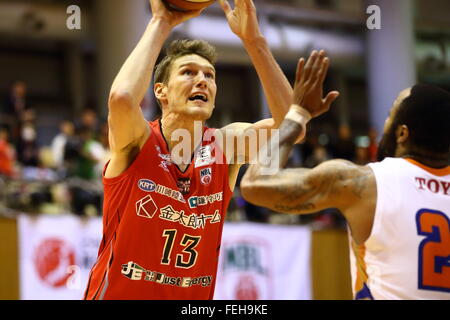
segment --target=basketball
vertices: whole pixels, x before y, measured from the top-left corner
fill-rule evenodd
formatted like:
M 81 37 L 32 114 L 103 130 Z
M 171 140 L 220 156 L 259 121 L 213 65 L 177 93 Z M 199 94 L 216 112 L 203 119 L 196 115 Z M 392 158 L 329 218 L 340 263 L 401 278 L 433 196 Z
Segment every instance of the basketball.
M 210 5 L 214 3 L 216 1 L 214 0 L 164 0 L 169 6 L 170 7 L 176 10 L 182 11 L 197 10 L 201 9 Z

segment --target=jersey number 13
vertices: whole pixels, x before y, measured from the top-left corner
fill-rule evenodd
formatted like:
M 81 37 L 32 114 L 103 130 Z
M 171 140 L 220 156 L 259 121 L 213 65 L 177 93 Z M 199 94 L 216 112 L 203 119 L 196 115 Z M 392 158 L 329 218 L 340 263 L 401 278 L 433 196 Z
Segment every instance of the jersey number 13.
M 182 238 L 180 243 L 184 248 L 181 253 L 176 255 L 175 267 L 181 268 L 188 269 L 194 266 L 197 260 L 198 253 L 195 248 L 199 243 L 202 238 L 199 236 L 195 236 L 184 234 Z M 178 230 L 173 229 L 169 230 L 164 230 L 163 235 L 165 239 L 165 243 L 163 251 L 163 255 L 161 260 L 161 264 L 168 265 L 172 262 L 170 258 L 173 246 L 176 239 L 177 231 Z

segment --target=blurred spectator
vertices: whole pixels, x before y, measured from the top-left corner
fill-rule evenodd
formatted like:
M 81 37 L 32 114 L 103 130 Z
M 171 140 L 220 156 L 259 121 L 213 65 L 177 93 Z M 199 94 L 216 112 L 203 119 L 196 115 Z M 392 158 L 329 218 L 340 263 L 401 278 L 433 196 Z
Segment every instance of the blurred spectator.
M 303 159 L 303 163 L 305 163 L 307 159 L 311 157 L 315 148 L 319 143 L 319 139 L 317 134 L 312 131 L 308 134 L 307 134 L 303 144 L 300 145 L 300 148 L 298 148 L 301 154 L 301 158 Z M 294 151 L 295 153 L 295 148 Z
M 377 161 L 378 145 L 377 136 L 378 136 L 377 132 L 375 128 L 370 128 L 368 134 L 370 142 L 369 145 L 368 149 L 369 155 L 369 161 L 371 162 L 375 162 Z
M 92 108 L 87 107 L 83 110 L 80 116 L 80 118 L 76 120 L 75 126 L 77 130 L 81 130 L 84 126 L 90 129 L 93 133 L 95 136 L 99 131 L 99 122 L 97 112 Z
M 35 112 L 31 109 L 26 109 L 22 114 L 21 118 L 20 133 L 19 140 L 17 144 L 17 148 L 18 160 L 24 166 L 38 167 L 39 158 L 39 153 L 37 141 L 37 132 L 35 126 Z
M 54 165 L 58 170 L 64 172 L 64 167 L 65 151 L 66 145 L 69 139 L 71 139 L 74 135 L 74 124 L 70 121 L 66 120 L 60 123 L 60 132 L 53 139 L 51 144 L 51 148 Z
M 17 81 L 12 84 L 11 88 L 6 107 L 7 107 L 6 112 L 11 115 L 17 116 L 17 118 L 20 118 L 22 112 L 26 110 L 27 106 L 26 99 L 27 90 L 27 86 L 25 82 L 21 81 Z
M 354 163 L 358 164 L 359 165 L 365 165 L 370 162 L 370 156 L 369 152 L 370 142 L 370 138 L 367 136 L 359 136 L 355 138 L 356 143 L 354 144 L 356 145 L 355 150 L 355 156 Z
M 99 187 L 82 179 L 75 178 L 71 178 L 69 182 L 70 201 L 71 211 L 77 215 L 83 215 L 88 216 L 101 215 L 102 201 L 103 197 L 101 187 Z
M 111 157 L 111 154 L 109 146 L 109 130 L 108 123 L 104 122 L 101 127 L 99 139 L 99 141 L 103 149 L 100 161 L 99 162 L 96 169 L 96 177 L 101 178 L 103 171 L 104 167 Z
M 80 130 L 79 136 L 80 138 L 80 150 L 78 160 L 77 169 L 75 174 L 76 176 L 86 180 L 92 180 L 99 177 L 98 173 L 96 170 L 98 163 L 102 162 L 104 157 L 105 151 L 103 147 L 99 142 L 94 139 L 94 134 L 91 127 L 83 126 Z
M 350 128 L 348 125 L 341 125 L 338 129 L 338 139 L 332 151 L 333 155 L 333 158 L 343 159 L 353 161 L 355 156 L 355 143 L 354 143 Z
M 40 149 L 38 153 L 38 166 L 27 166 L 23 168 L 22 173 L 22 179 L 30 181 L 52 182 L 57 181 L 58 177 L 57 173 L 52 169 L 54 167 L 54 163 L 51 151 L 51 149 L 47 147 Z
M 3 113 L 2 123 L 7 125 L 10 129 L 10 139 L 13 144 L 15 144 L 19 141 L 20 133 L 20 126 L 22 114 L 27 108 L 26 96 L 27 92 L 27 86 L 25 82 L 21 81 L 15 81 L 11 86 L 4 108 L 0 111 Z
M 12 178 L 14 174 L 15 151 L 13 147 L 9 142 L 9 133 L 8 129 L 4 128 L 0 128 L 0 174 Z
M 369 163 L 370 162 L 369 153 L 369 148 L 368 148 L 364 146 L 358 146 L 356 149 L 356 156 L 354 162 L 355 164 L 360 165 L 365 165 Z
M 78 133 L 72 136 L 68 136 L 66 142 L 64 150 L 64 164 L 65 169 L 64 176 L 66 177 L 71 176 L 75 176 L 77 171 L 78 163 L 80 157 L 81 149 L 81 139 L 79 136 L 79 132 L 75 132 Z M 75 130 L 78 131 L 80 130 Z
M 305 160 L 305 166 L 309 168 L 312 168 L 316 166 L 325 161 L 330 159 L 327 149 L 323 146 L 319 144 L 314 147 L 314 148 L 311 155 Z

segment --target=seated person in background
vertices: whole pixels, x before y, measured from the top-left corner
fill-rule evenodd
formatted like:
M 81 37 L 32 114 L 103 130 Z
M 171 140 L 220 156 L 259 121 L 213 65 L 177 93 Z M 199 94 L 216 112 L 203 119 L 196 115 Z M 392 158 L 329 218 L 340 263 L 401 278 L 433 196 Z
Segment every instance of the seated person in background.
M 4 128 L 0 128 L 0 174 L 10 178 L 14 177 L 15 173 L 14 166 L 16 157 L 15 150 L 9 141 L 9 129 L 2 127 Z

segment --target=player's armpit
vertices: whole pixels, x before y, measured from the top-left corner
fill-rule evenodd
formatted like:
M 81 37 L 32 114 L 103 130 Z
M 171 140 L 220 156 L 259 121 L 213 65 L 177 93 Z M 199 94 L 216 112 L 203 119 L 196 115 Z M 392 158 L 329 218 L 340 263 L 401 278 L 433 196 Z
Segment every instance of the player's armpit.
M 344 212 L 348 208 L 357 204 L 373 193 L 374 181 L 372 170 L 368 167 L 358 166 L 350 162 L 341 160 L 326 161 L 313 169 L 288 169 L 282 170 L 277 174 L 269 176 L 263 176 L 258 173 L 258 166 L 252 166 L 245 175 L 241 183 L 241 191 L 244 198 L 253 204 L 266 207 L 278 212 L 297 214 L 306 214 L 316 212 L 328 208 L 337 208 Z

